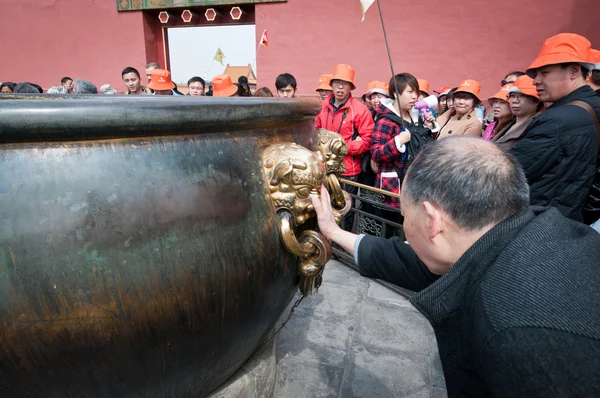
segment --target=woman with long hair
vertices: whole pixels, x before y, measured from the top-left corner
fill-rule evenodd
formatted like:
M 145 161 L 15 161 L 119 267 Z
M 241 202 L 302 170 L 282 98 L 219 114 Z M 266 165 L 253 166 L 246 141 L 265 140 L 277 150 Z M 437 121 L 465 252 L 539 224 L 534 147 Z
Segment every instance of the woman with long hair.
M 489 123 L 484 132 L 482 138 L 489 141 L 497 134 L 511 124 L 513 117 L 508 100 L 509 91 L 513 84 L 505 84 L 498 92 L 487 100 L 492 108 L 494 117 L 493 121 Z

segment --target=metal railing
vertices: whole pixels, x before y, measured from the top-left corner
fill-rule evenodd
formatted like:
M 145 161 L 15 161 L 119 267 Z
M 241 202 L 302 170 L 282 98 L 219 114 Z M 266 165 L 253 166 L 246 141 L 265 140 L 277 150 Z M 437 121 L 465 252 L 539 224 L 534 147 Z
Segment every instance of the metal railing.
M 363 234 L 387 238 L 396 236 L 405 241 L 403 226 L 400 222 L 392 221 L 385 217 L 385 213 L 395 215 L 402 220 L 400 213 L 400 209 L 384 203 L 387 198 L 395 198 L 399 200 L 400 196 L 394 193 L 342 178 L 340 181 L 343 188 L 350 186 L 358 188 L 357 194 L 349 193 L 353 201 L 353 205 L 350 211 L 354 216 L 351 232 L 358 234 Z M 358 271 L 358 267 L 352 255 L 338 247 L 334 246 L 332 250 L 336 258 L 345 265 Z M 412 297 L 415 293 L 411 291 L 381 280 L 375 280 L 379 283 L 401 295 L 408 298 Z

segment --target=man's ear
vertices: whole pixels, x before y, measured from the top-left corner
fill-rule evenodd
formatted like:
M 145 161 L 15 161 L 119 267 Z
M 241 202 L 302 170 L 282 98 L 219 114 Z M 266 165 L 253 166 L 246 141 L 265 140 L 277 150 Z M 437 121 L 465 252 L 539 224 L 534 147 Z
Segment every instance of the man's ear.
M 587 76 L 583 75 L 583 70 L 581 65 L 573 63 L 574 64 L 569 65 L 570 78 L 575 79 L 580 75 L 585 79 L 586 77 Z
M 439 209 L 429 202 L 425 200 L 422 205 L 424 209 L 427 216 L 428 226 L 428 236 L 431 241 L 442 232 L 443 228 L 442 214 Z

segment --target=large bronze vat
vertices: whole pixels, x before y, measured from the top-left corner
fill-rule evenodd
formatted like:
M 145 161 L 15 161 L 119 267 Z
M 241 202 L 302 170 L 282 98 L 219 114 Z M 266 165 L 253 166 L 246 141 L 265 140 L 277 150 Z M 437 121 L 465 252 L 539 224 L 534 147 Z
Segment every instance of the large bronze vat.
M 288 153 L 291 141 L 315 149 L 313 117 L 319 108 L 319 102 L 294 100 L 97 97 L 60 99 L 23 98 L 0 99 L 0 397 L 204 397 L 228 379 L 258 347 L 295 294 L 299 282 L 298 257 L 284 248 L 294 244 L 297 256 L 312 246 L 315 256 L 304 256 L 303 263 L 310 285 L 319 276 L 313 260 L 327 255 L 327 248 L 313 249 L 321 243 L 315 228 L 306 195 L 296 177 L 310 177 L 312 189 L 327 180 L 326 169 L 336 161 L 326 157 L 306 169 Z M 282 227 L 291 229 L 291 244 L 281 233 Z M 270 159 L 282 151 L 284 160 Z

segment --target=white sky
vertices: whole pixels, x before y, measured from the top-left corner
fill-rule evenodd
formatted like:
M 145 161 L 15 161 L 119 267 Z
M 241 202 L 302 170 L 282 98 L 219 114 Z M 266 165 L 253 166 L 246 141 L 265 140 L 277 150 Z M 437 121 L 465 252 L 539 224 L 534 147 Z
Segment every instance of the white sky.
M 186 83 L 192 76 L 198 76 L 210 80 L 215 76 L 223 72 L 227 64 L 234 66 L 244 66 L 252 63 L 254 72 L 257 73 L 254 65 L 256 48 L 255 25 L 236 25 L 232 26 L 220 26 L 173 28 L 168 28 L 168 35 L 172 80 L 176 83 Z M 213 60 L 218 48 L 220 48 L 224 54 L 223 66 L 217 62 Z

